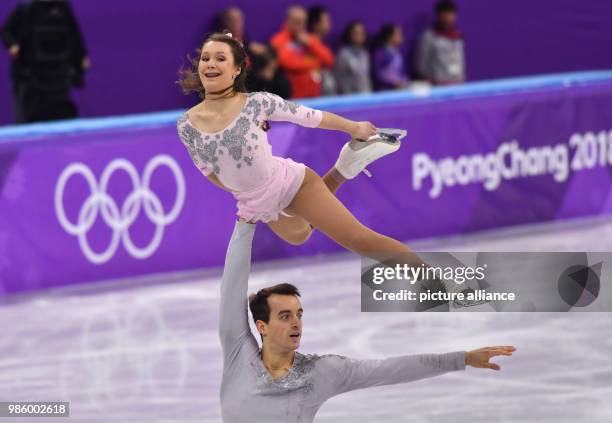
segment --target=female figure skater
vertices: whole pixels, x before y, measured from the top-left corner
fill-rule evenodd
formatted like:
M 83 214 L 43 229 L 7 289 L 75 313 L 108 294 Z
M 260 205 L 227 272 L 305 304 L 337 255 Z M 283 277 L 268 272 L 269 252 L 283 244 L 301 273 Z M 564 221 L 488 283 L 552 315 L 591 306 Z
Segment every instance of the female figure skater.
M 372 257 L 373 253 L 382 253 L 402 258 L 402 262 L 417 266 L 423 263 L 407 246 L 391 238 L 377 233 L 361 224 L 333 194 L 342 183 L 357 176 L 371 162 L 398 149 L 400 145 L 398 140 L 377 134 L 377 129 L 372 123 L 351 121 L 329 112 L 323 112 L 290 102 L 267 92 L 247 93 L 244 86 L 246 74 L 246 53 L 241 43 L 229 34 L 214 34 L 204 42 L 199 59 L 194 61 L 192 68 L 180 72 L 180 83 L 185 93 L 199 92 L 204 100 L 182 115 L 177 124 L 180 137 L 197 167 L 211 182 L 232 193 L 237 200 L 238 216 L 247 222 L 265 221 L 277 235 L 291 244 L 298 245 L 306 242 L 315 227 L 347 249 L 361 255 Z M 287 121 L 304 126 L 347 132 L 353 140 L 344 145 L 336 165 L 322 178 L 309 168 L 290 159 L 273 156 L 267 138 L 268 121 Z
M 369 163 L 398 149 L 400 143 L 390 143 L 378 136 L 367 142 L 353 142 L 359 149 L 355 150 L 345 145 L 337 163 L 323 179 L 310 169 L 292 160 L 273 156 L 267 138 L 267 121 L 289 121 L 303 126 L 344 131 L 353 139 L 365 140 L 376 133 L 376 128 L 371 122 L 354 122 L 331 113 L 316 110 L 286 101 L 279 97 L 265 92 L 246 93 L 244 86 L 246 74 L 246 54 L 240 42 L 225 34 L 214 34 L 203 43 L 197 68 L 181 72 L 180 82 L 185 92 L 200 92 L 205 99 L 182 115 L 178 122 L 179 135 L 197 167 L 213 183 L 231 192 L 237 200 L 238 216 L 248 222 L 265 221 L 277 235 L 291 244 L 302 244 L 309 238 L 314 226 L 344 247 L 358 254 L 376 251 L 395 252 L 411 252 L 404 244 L 370 230 L 358 221 L 333 194 L 342 183 L 357 176 Z

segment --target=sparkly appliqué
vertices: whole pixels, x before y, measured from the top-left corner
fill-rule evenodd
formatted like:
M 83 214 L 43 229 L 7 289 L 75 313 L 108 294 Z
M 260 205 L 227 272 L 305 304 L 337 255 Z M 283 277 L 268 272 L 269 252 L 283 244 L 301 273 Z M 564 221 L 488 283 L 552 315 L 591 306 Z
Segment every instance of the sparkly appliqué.
M 243 147 L 247 145 L 246 135 L 249 129 L 249 123 L 246 117 L 242 116 L 237 121 L 233 128 L 230 130 L 225 130 L 223 133 L 223 138 L 221 141 L 221 145 L 227 148 L 229 153 L 234 160 L 239 162 L 243 157 Z
M 263 364 L 260 359 L 256 359 L 259 363 L 259 382 L 266 387 L 282 392 L 292 391 L 300 389 L 306 394 L 311 393 L 314 385 L 312 373 L 315 363 L 320 357 L 316 355 L 303 355 L 296 352 L 292 369 L 285 376 L 278 380 L 274 380 Z
M 181 139 L 188 151 L 190 155 L 200 169 L 204 169 L 201 163 L 205 165 L 211 165 L 215 174 L 220 174 L 220 168 L 218 164 L 218 157 L 216 154 L 218 144 L 214 141 L 208 143 L 204 143 L 201 133 L 189 123 L 187 114 L 185 112 L 177 122 L 177 126 L 183 125 L 183 126 L 179 133 Z
M 262 106 L 259 102 L 252 98 L 250 98 L 245 106 L 243 110 L 243 114 L 251 117 L 253 122 L 255 126 L 259 126 L 259 121 L 258 119 L 261 112 L 261 108 Z
M 276 99 L 272 98 L 270 100 L 269 106 L 266 106 L 265 112 L 266 116 L 270 116 L 275 112 L 277 104 Z
M 197 140 L 201 140 L 201 135 L 197 130 L 187 123 L 179 132 L 179 135 L 183 143 L 186 147 L 191 157 L 195 159 L 195 143 Z
M 220 168 L 218 164 L 218 158 L 215 154 L 218 146 L 216 141 L 213 141 L 207 144 L 205 144 L 200 140 L 196 142 L 196 151 L 199 158 L 204 162 L 212 164 L 214 173 L 216 174 L 220 173 Z
M 283 101 L 281 108 L 282 110 L 286 112 L 287 110 L 291 112 L 291 113 L 295 115 L 297 112 L 299 107 L 301 107 L 297 104 L 292 102 L 287 101 Z
M 265 98 L 262 102 L 264 107 L 266 116 L 270 116 L 276 111 L 277 107 L 284 112 L 288 111 L 293 115 L 297 114 L 298 110 L 300 106 L 296 103 L 288 101 L 278 98 L 278 100 L 273 96 L 269 94 L 265 93 L 266 98 L 269 99 L 269 103 Z

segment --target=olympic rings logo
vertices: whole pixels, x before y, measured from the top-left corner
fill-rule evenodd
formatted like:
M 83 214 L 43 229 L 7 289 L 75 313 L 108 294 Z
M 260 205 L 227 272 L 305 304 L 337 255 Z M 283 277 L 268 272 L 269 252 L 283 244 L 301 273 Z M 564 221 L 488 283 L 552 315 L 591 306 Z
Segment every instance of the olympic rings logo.
M 102 172 L 99 185 L 91 170 L 84 163 L 72 163 L 62 171 L 56 185 L 54 198 L 56 214 L 60 224 L 69 234 L 77 237 L 82 252 L 89 261 L 95 264 L 103 264 L 112 258 L 118 248 L 120 241 L 131 256 L 138 259 L 148 258 L 157 250 L 162 240 L 165 226 L 171 224 L 178 216 L 183 206 L 185 197 L 185 182 L 181 169 L 174 159 L 167 155 L 157 155 L 146 164 L 141 182 L 135 167 L 125 159 L 116 159 L 110 162 Z M 76 224 L 69 221 L 66 215 L 63 202 L 64 193 L 67 182 L 74 175 L 81 175 L 88 184 L 91 194 L 80 208 Z M 176 196 L 171 210 L 166 214 L 159 198 L 149 187 L 154 170 L 162 166 L 168 167 L 174 176 L 176 187 Z M 138 247 L 131 240 L 129 229 L 139 215 L 142 206 L 147 217 L 155 226 L 155 232 L 149 244 L 144 247 Z M 92 250 L 87 239 L 87 234 L 95 223 L 99 213 L 103 220 L 113 230 L 110 244 L 101 254 Z M 120 208 L 111 196 L 106 193 L 110 179 L 116 171 L 124 171 L 130 178 L 134 190 L 127 197 Z

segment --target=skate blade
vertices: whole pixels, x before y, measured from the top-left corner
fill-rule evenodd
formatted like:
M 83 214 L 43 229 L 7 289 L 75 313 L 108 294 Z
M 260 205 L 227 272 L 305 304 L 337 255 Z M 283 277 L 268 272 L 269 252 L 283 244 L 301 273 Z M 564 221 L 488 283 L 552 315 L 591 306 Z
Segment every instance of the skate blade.
M 407 130 L 388 128 L 379 128 L 376 134 L 371 136 L 367 139 L 362 139 L 356 138 L 351 140 L 351 142 L 362 143 L 384 142 L 391 145 L 395 145 L 400 144 L 402 139 L 407 135 Z

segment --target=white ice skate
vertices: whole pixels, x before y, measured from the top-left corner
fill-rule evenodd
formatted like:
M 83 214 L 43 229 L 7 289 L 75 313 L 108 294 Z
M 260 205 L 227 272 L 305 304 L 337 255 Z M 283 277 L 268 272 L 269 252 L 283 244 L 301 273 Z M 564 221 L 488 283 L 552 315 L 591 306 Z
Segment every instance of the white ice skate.
M 370 173 L 366 168 L 369 164 L 382 157 L 396 151 L 400 148 L 401 141 L 406 135 L 406 131 L 401 129 L 379 128 L 376 134 L 371 136 L 366 140 L 362 140 L 352 139 L 344 145 L 335 166 L 339 173 L 346 179 L 354 179 L 362 170 L 368 177 L 372 177 Z

